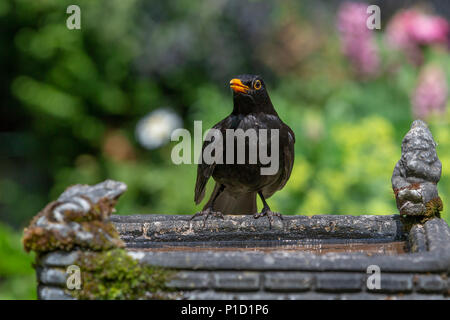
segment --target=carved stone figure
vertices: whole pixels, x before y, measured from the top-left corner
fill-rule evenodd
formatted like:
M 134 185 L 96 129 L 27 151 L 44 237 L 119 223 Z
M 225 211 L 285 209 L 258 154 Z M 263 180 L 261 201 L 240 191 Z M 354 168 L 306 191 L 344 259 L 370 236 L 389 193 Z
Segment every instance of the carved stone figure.
M 439 216 L 439 212 L 442 211 L 442 202 L 438 194 L 437 185 L 441 176 L 442 165 L 436 153 L 436 143 L 426 123 L 421 120 L 416 120 L 412 123 L 411 128 L 402 141 L 402 154 L 394 169 L 391 182 L 396 197 L 397 207 L 401 215 L 416 216 Z
M 76 247 L 95 250 L 101 250 L 124 246 L 113 225 L 108 218 L 113 211 L 117 198 L 127 190 L 125 183 L 108 180 L 96 185 L 73 185 L 63 192 L 57 200 L 50 203 L 32 220 L 29 227 L 24 230 L 24 236 L 23 240 L 24 246 L 27 251 L 33 250 L 39 252 L 43 252 L 55 250 L 70 250 Z

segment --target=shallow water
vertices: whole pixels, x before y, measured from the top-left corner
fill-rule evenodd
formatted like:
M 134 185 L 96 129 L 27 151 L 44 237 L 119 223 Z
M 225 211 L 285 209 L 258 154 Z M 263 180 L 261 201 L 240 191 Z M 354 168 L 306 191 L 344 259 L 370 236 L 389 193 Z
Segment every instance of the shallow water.
M 408 253 L 407 243 L 405 241 L 383 242 L 376 242 L 373 240 L 349 240 L 345 241 L 333 240 L 286 240 L 272 241 L 254 240 L 252 241 L 224 241 L 192 242 L 152 243 L 140 248 L 129 248 L 129 250 L 136 251 L 151 251 L 160 252 L 183 251 L 192 251 L 196 252 L 205 251 L 254 251 L 258 252 L 293 251 L 308 252 L 320 255 L 333 252 L 336 253 L 365 253 L 371 255 L 396 255 Z

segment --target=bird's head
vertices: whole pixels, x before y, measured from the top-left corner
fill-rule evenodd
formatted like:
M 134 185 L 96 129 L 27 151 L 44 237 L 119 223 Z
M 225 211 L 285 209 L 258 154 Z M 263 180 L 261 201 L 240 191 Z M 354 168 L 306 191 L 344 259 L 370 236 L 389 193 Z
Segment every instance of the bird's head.
M 265 86 L 263 79 L 259 76 L 246 74 L 238 76 L 230 81 L 230 86 L 233 92 L 233 96 L 235 111 L 242 113 L 263 112 L 272 113 L 273 107 Z

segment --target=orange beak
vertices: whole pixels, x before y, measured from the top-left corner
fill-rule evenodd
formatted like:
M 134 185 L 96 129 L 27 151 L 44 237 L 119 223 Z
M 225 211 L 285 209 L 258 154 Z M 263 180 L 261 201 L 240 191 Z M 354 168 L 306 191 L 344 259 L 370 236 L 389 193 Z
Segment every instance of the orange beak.
M 232 79 L 230 82 L 230 86 L 233 90 L 234 92 L 239 93 L 244 93 L 246 94 L 250 88 L 242 83 L 240 79 Z

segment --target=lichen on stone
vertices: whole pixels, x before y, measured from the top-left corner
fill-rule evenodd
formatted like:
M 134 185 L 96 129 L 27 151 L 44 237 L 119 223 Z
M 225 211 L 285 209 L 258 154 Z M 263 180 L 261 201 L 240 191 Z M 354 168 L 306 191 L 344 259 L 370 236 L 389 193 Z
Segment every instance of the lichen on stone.
M 39 253 L 57 250 L 69 251 L 78 248 L 94 250 L 106 250 L 124 246 L 113 224 L 107 220 L 113 211 L 118 197 L 126 191 L 126 184 L 110 180 L 107 180 L 94 186 L 82 185 L 75 185 L 68 188 L 57 200 L 50 203 L 32 219 L 29 227 L 24 230 L 23 244 L 26 251 L 34 251 Z
M 69 294 L 78 299 L 106 299 L 110 300 L 115 299 L 172 299 L 178 294 L 165 285 L 175 275 L 175 271 L 159 267 L 153 267 L 141 264 L 135 259 L 124 249 L 119 248 L 101 252 L 85 251 L 80 254 L 77 263 L 81 270 L 82 280 L 81 290 L 77 290 L 69 291 Z

